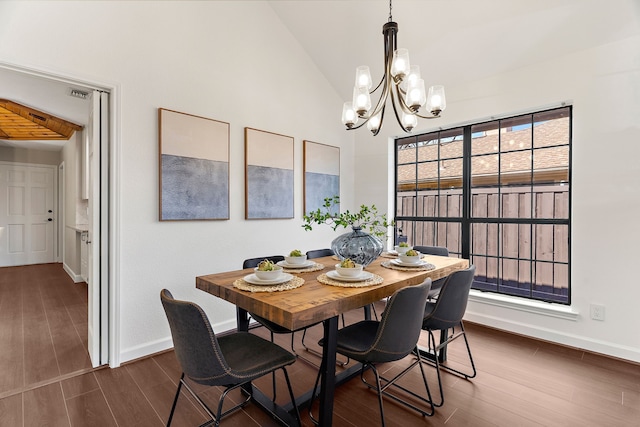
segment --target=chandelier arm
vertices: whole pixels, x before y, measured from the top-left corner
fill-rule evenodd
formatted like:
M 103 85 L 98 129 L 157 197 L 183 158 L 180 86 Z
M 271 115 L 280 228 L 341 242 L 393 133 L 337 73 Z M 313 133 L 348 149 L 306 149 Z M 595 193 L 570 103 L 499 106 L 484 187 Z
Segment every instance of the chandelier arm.
M 403 90 L 397 84 L 396 86 L 396 91 L 397 89 L 396 95 L 398 99 L 398 103 L 400 106 L 402 111 L 407 114 L 416 114 L 415 112 L 411 110 L 404 100 L 404 96 L 402 96 L 405 92 L 401 91 Z
M 364 120 L 364 121 L 356 126 L 352 126 L 351 128 L 347 128 L 346 130 L 355 130 L 360 128 L 366 124 L 373 115 Z M 385 108 L 384 104 L 380 110 L 381 118 L 381 124 L 378 128 L 378 131 L 374 133 L 374 136 L 378 134 L 379 131 L 382 126 L 382 121 L 384 117 Z
M 436 119 L 440 117 L 439 115 L 435 115 L 427 116 L 421 115 L 416 112 L 415 115 L 420 118 L 427 119 Z
M 368 117 L 372 117 L 379 113 L 384 107 L 385 103 L 388 98 L 389 89 L 387 80 L 383 78 L 383 79 L 380 84 L 383 85 L 381 93 L 379 98 L 374 109 Z
M 369 115 L 368 117 L 364 118 L 364 121 L 358 125 L 347 129 L 348 130 L 353 130 L 358 129 L 365 125 L 372 117 L 381 112 L 382 112 L 381 117 L 381 124 L 384 116 L 384 111 L 386 100 L 388 96 L 388 88 L 386 84 L 385 84 L 381 93 L 381 95 L 373 111 Z M 378 132 L 375 132 L 374 135 L 377 135 L 381 126 L 378 127 Z M 381 84 L 385 81 L 383 80 Z
M 397 106 L 396 107 L 395 92 L 391 90 L 391 96 L 392 104 L 396 119 L 399 125 L 404 132 L 409 133 L 410 133 L 410 130 L 406 128 L 403 124 L 401 119 L 398 113 Z
M 378 90 L 383 84 L 385 80 L 385 76 L 384 75 L 376 87 L 371 91 L 370 90 L 370 94 L 372 94 Z
M 348 131 L 352 130 L 356 130 L 360 128 L 369 121 L 368 120 L 368 119 L 356 126 L 353 126 L 346 129 Z

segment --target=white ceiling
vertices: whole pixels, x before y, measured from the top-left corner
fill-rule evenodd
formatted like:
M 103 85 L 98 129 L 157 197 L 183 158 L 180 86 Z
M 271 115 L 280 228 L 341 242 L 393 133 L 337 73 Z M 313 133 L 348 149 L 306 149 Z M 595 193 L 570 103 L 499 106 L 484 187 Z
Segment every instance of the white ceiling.
M 412 64 L 419 64 L 426 85 L 439 84 L 449 86 L 566 55 L 578 51 L 638 34 L 640 19 L 640 1 L 633 0 L 394 0 L 392 18 L 399 25 L 398 47 L 408 47 Z M 346 100 L 351 97 L 355 68 L 359 65 L 370 65 L 373 79 L 380 79 L 383 65 L 382 26 L 388 21 L 389 5 L 387 0 L 277 0 L 267 2 L 341 97 Z M 71 85 L 4 68 L 0 65 L 0 98 L 12 100 L 81 125 L 87 125 L 89 101 L 69 96 Z M 0 145 L 59 150 L 61 142 L 10 142 L 0 140 Z
M 640 19 L 640 0 L 394 0 L 392 12 L 393 20 L 398 23 L 398 46 L 409 49 L 411 63 L 419 65 L 426 85 L 441 84 L 449 86 L 566 55 L 578 51 L 638 34 Z M 369 64 L 374 82 L 382 78 L 383 64 L 383 44 L 382 27 L 388 20 L 390 3 L 386 0 L 345 0 L 341 1 L 289 0 L 269 1 L 272 8 L 340 95 L 345 101 L 351 97 L 356 66 Z

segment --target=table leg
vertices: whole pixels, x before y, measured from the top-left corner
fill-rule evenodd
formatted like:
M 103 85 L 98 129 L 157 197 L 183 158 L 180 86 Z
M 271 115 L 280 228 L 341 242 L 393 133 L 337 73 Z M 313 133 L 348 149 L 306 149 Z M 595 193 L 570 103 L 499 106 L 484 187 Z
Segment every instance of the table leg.
M 333 404 L 336 378 L 335 375 L 336 351 L 338 324 L 338 317 L 336 316 L 323 321 L 324 333 L 324 340 L 322 360 L 319 418 L 319 422 L 320 426 L 331 426 L 332 422 Z
M 237 307 L 236 308 L 237 326 L 237 330 L 240 332 L 246 332 L 248 331 L 249 323 L 249 316 L 247 311 L 241 308 Z
M 367 320 L 371 320 L 371 305 L 367 305 L 363 307 L 364 315 L 364 319 Z

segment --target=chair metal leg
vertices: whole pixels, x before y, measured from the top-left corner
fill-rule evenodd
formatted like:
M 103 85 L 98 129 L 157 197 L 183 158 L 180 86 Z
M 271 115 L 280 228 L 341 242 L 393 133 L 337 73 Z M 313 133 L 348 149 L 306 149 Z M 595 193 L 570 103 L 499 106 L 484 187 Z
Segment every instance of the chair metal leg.
M 466 334 L 464 329 L 463 322 L 460 322 L 460 332 L 456 333 L 453 328 L 450 336 L 438 345 L 436 343 L 434 333 L 430 330 L 428 331 L 429 341 L 429 348 L 434 350 L 435 359 L 425 358 L 426 362 L 434 364 L 437 372 L 440 396 L 440 400 L 438 404 L 434 403 L 434 406 L 439 407 L 443 405 L 444 399 L 443 388 L 441 378 L 441 369 L 462 377 L 466 379 L 470 379 L 475 377 L 477 373 Z M 471 373 L 466 373 L 446 365 L 442 365 L 439 360 L 438 353 L 441 349 L 445 347 L 454 340 L 461 336 L 465 339 L 464 340 L 472 371 Z
M 431 416 L 434 414 L 435 410 L 423 365 L 423 360 L 416 356 L 416 360 L 408 367 L 391 379 L 380 376 L 382 386 L 378 385 L 381 393 L 390 398 L 418 412 L 424 416 Z M 426 397 L 419 394 L 397 383 L 397 382 L 416 366 L 417 364 L 420 369 L 426 393 Z M 393 386 L 401 390 L 428 405 L 428 410 L 423 409 L 410 402 L 403 399 L 398 396 L 387 391 L 387 389 L 392 386 Z M 375 389 L 374 385 L 368 383 L 362 374 L 361 377 L 361 381 L 370 388 Z
M 184 372 L 181 377 L 178 389 L 167 425 L 167 427 L 171 424 L 172 419 L 182 385 L 189 392 L 207 414 L 212 419 L 201 426 L 213 425 L 218 426 L 221 419 L 230 413 L 244 406 L 252 398 L 249 396 L 243 401 L 224 412 L 222 412 L 223 403 L 225 398 L 230 391 L 244 385 L 244 383 L 229 387 L 224 391 L 219 400 L 217 411 L 215 416 L 209 407 L 189 386 L 184 378 Z
M 385 423 L 383 403 L 382 394 L 383 394 L 381 384 L 380 377 L 376 368 L 372 364 L 368 364 L 367 367 L 371 368 L 374 374 L 376 381 L 376 389 L 378 398 L 381 420 L 381 427 L 385 427 Z M 363 366 L 362 374 L 365 370 L 365 367 Z
M 166 427 L 170 427 L 172 420 L 180 393 L 182 386 L 184 377 L 184 373 L 182 373 L 182 374 L 179 381 L 178 386 L 173 403 L 169 417 L 167 422 Z

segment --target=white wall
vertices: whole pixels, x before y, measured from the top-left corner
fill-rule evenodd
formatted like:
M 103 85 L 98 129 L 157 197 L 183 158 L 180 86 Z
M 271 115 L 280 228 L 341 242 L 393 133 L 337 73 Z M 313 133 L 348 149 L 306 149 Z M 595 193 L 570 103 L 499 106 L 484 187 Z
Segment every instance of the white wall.
M 119 363 L 170 347 L 168 326 L 159 299 L 159 291 L 166 286 L 177 296 L 196 299 L 209 311 L 212 323 L 219 330 L 235 327 L 235 308 L 195 289 L 195 276 L 242 267 L 243 258 L 288 252 L 295 247 L 304 250 L 328 247 L 335 233 L 328 228 L 305 232 L 302 228 L 302 143 L 304 139 L 341 146 L 342 200 L 348 208 L 352 193 L 353 137 L 344 133 L 333 109 L 342 103 L 297 43 L 264 2 L 112 2 L 0 2 L 0 61 L 93 82 L 111 82 L 117 89 L 117 189 L 120 203 L 116 212 L 118 218 L 116 286 L 119 297 Z M 157 111 L 160 107 L 230 122 L 230 221 L 158 222 L 158 136 Z M 244 126 L 295 137 L 295 219 L 244 221 Z M 241 249 L 229 252 L 228 242 Z
M 571 313 L 578 314 L 574 320 L 549 316 L 551 303 L 514 308 L 504 304 L 473 298 L 468 307 L 466 318 L 480 323 L 561 343 L 640 362 L 640 341 L 638 311 L 640 288 L 634 271 L 637 264 L 637 243 L 640 239 L 640 144 L 640 28 L 637 16 L 627 16 L 611 25 L 635 27 L 637 36 L 611 44 L 599 46 L 564 57 L 459 86 L 446 88 L 448 106 L 442 118 L 437 121 L 422 122 L 422 131 L 445 128 L 494 116 L 501 116 L 557 105 L 566 101 L 574 106 L 572 182 L 572 237 L 571 272 L 572 298 Z M 393 175 L 381 176 L 377 172 L 393 159 L 387 137 L 401 133 L 387 121 L 388 130 L 374 138 L 361 131 L 357 137 L 358 154 L 368 147 L 367 154 L 356 158 L 356 179 L 357 203 L 386 203 L 385 193 L 393 191 Z M 589 309 L 591 303 L 605 305 L 606 321 L 590 320 Z
M 78 189 L 80 162 L 80 144 L 82 139 L 83 131 L 75 133 L 64 146 L 61 153 L 64 164 L 64 187 L 65 199 L 63 224 L 64 254 L 62 261 L 65 269 L 74 280 L 79 280 L 80 274 L 80 258 L 79 235 L 73 227 L 78 223 L 76 219 L 76 206 L 78 202 L 79 193 Z
M 61 156 L 59 152 L 55 151 L 35 150 L 31 150 L 13 147 L 0 146 L 0 161 L 14 162 L 19 163 L 27 163 L 38 164 L 53 165 L 57 166 L 60 162 Z

